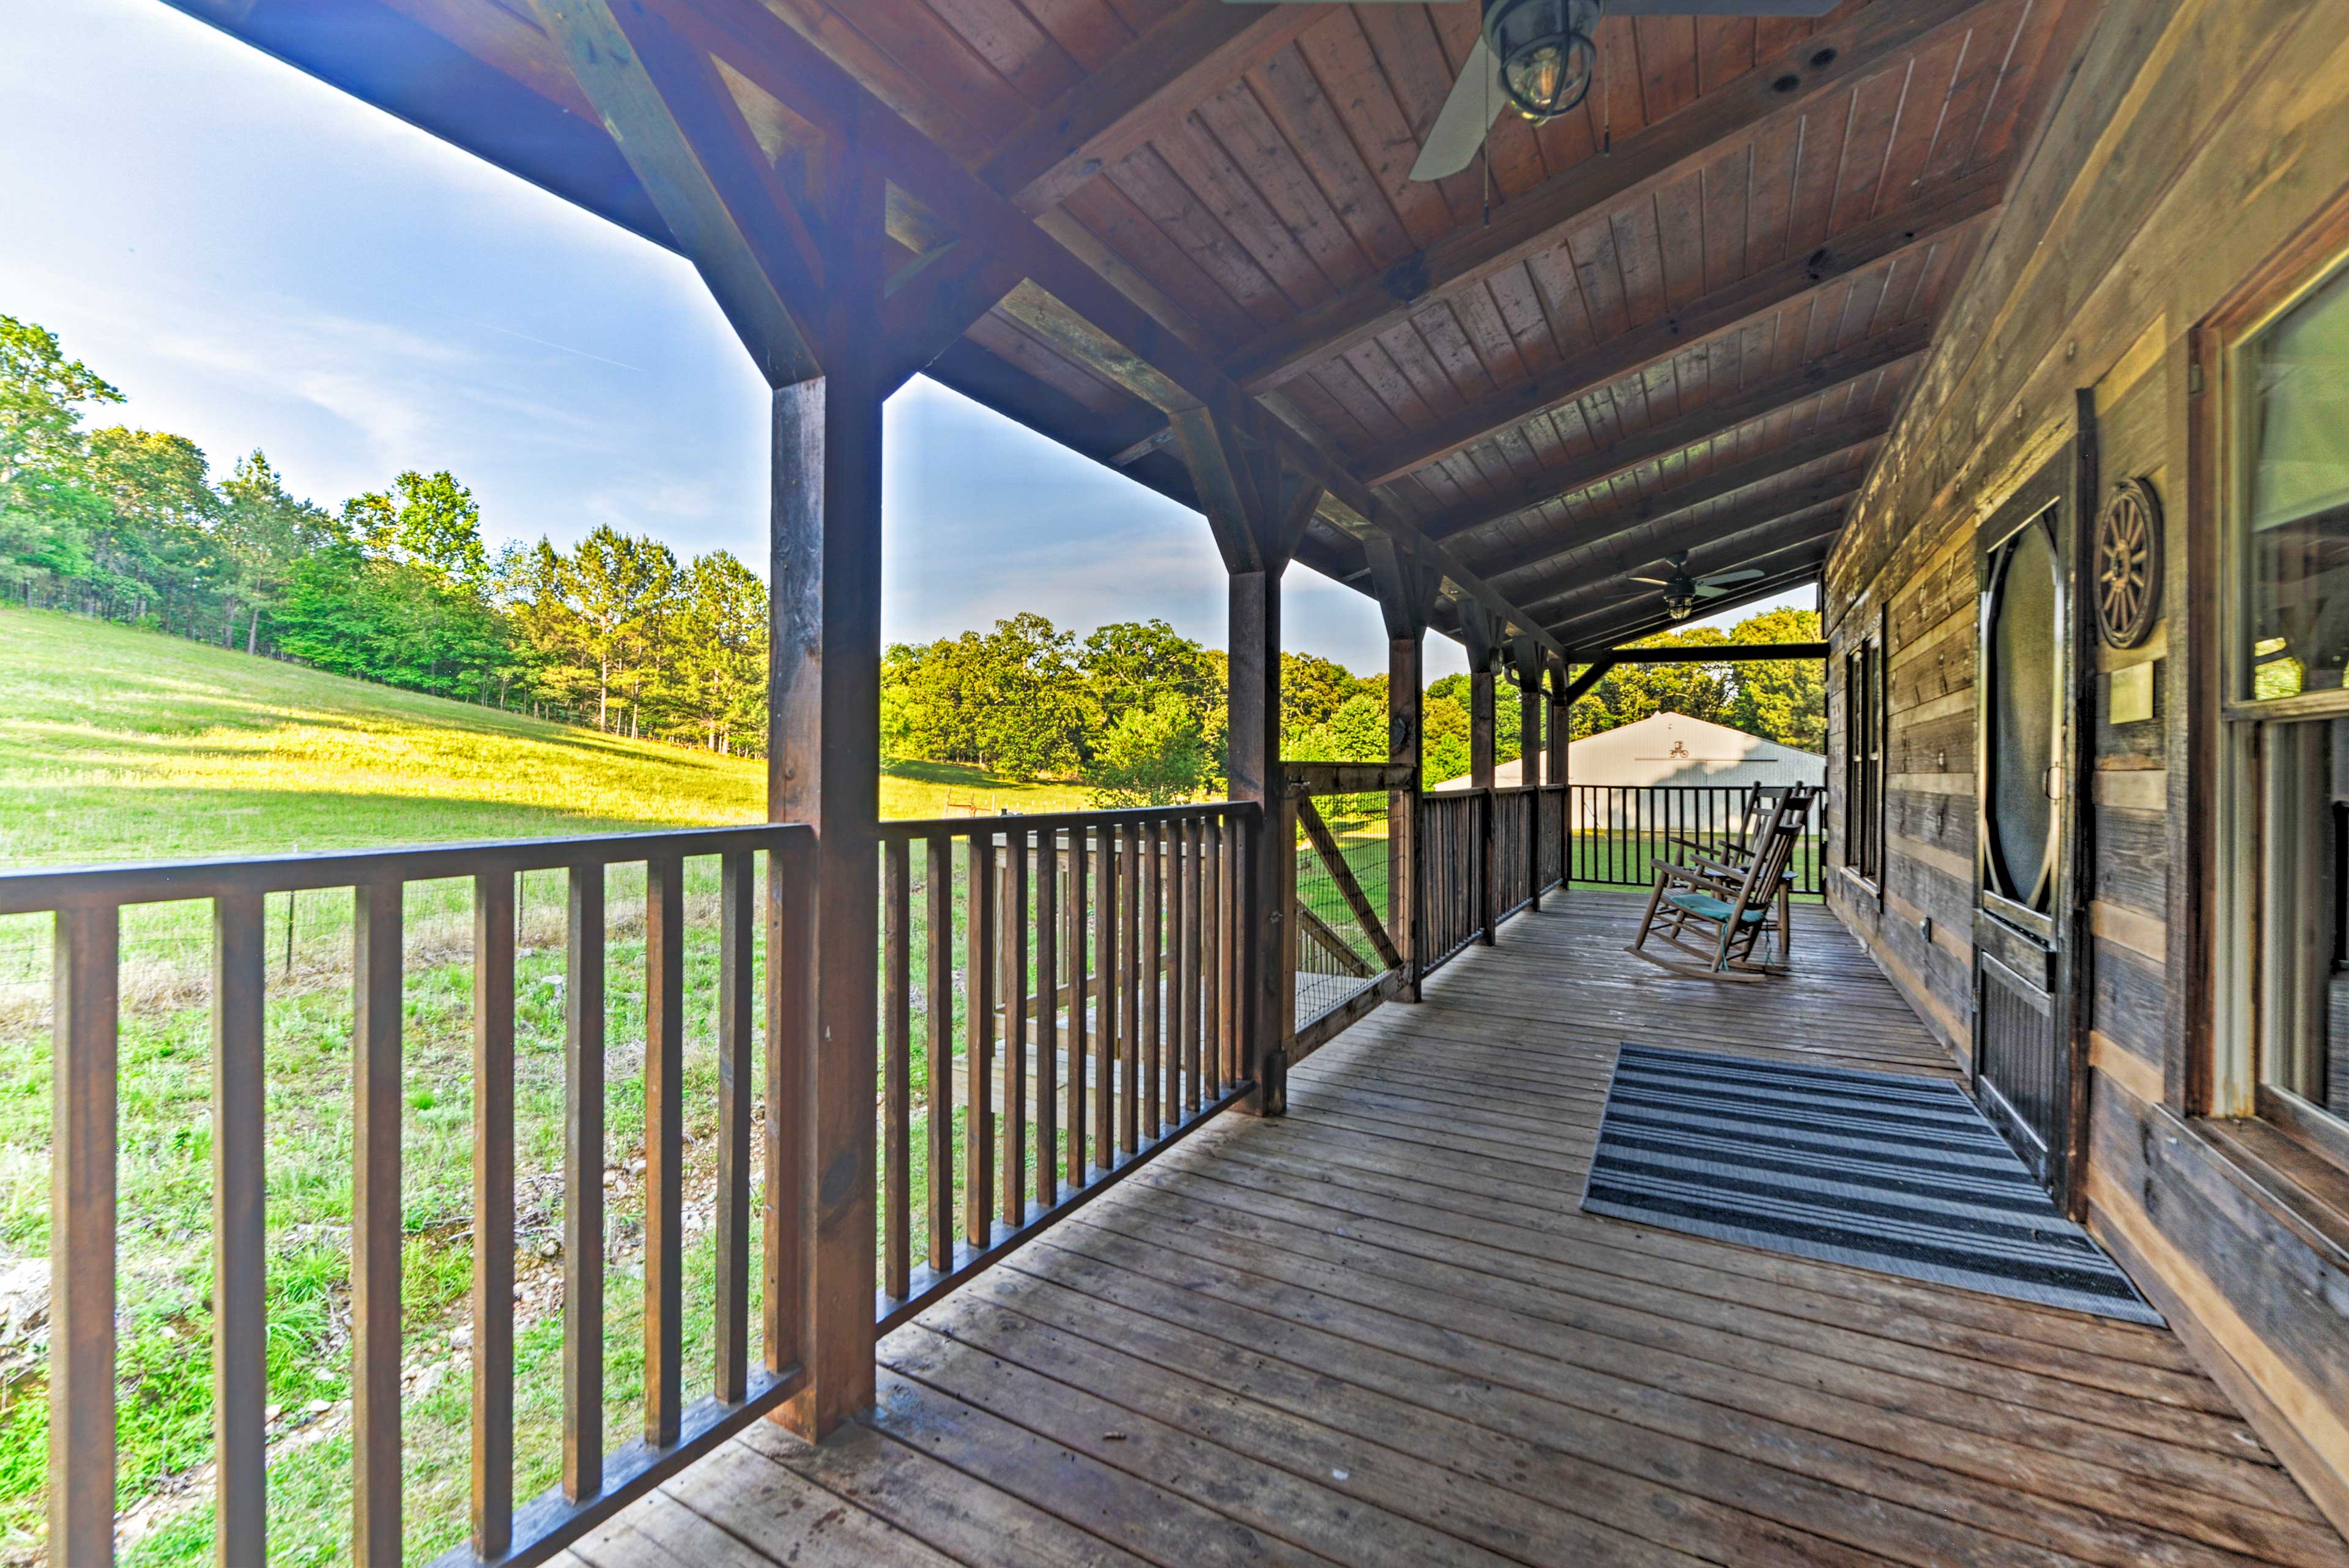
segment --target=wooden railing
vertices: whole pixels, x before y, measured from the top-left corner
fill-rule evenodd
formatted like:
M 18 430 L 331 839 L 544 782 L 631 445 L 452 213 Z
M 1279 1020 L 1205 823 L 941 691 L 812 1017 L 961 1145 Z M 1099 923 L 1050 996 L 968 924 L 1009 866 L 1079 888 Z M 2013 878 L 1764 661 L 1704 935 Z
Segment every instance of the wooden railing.
M 1566 785 L 1433 791 L 1419 797 L 1418 972 L 1430 973 L 1472 942 L 1494 942 L 1499 923 L 1522 909 L 1537 908 L 1541 895 L 1561 881 Z
M 1741 831 L 1749 793 L 1745 785 L 1619 785 L 1572 784 L 1572 878 L 1578 882 L 1648 888 L 1652 884 L 1654 858 L 1682 858 L 1689 843 L 1716 845 Z M 1821 892 L 1822 863 L 1817 836 L 1800 840 L 1789 866 L 1796 894 L 1816 895 Z
M 1248 1091 L 1247 1006 L 1255 955 L 1244 939 L 1243 899 L 1261 815 L 1254 805 L 1216 805 L 1098 813 L 891 823 L 883 825 L 880 1189 L 882 1254 L 876 1319 L 885 1333 L 1088 1199 Z
M 537 1562 L 786 1399 L 802 1384 L 795 1239 L 784 1228 L 801 1210 L 781 1117 L 766 1118 L 763 1194 L 751 1192 L 755 929 L 761 916 L 755 857 L 766 855 L 766 1104 L 786 1105 L 810 1049 L 800 1010 L 785 1005 L 805 984 L 782 940 L 788 905 L 806 890 L 814 840 L 805 827 L 776 826 L 0 876 L 0 914 L 54 912 L 56 928 L 48 1561 L 77 1564 L 111 1562 L 116 1503 L 117 1082 L 121 908 L 199 898 L 212 902 L 213 1358 L 217 1562 L 258 1564 L 264 1558 L 266 1356 L 264 898 L 276 892 L 348 889 L 353 901 L 354 1069 L 350 1305 L 354 1562 L 393 1565 L 402 1561 L 403 898 L 408 883 L 470 877 L 473 895 L 471 1540 L 441 1562 Z M 514 1490 L 516 876 L 549 868 L 570 874 L 565 962 L 561 1481 L 518 1508 Z M 604 1428 L 605 871 L 644 866 L 644 1430 L 611 1448 Z M 683 1375 L 685 865 L 715 857 L 719 880 L 714 1378 L 690 1404 Z M 765 1210 L 761 1354 L 754 1366 L 750 1332 L 753 1203 Z

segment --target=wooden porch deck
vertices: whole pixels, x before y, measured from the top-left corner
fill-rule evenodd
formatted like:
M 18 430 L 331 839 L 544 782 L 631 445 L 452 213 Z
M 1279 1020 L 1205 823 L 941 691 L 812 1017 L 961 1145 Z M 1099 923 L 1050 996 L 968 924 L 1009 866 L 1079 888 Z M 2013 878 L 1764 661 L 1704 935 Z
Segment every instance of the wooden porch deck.
M 1702 1047 L 1716 1036 L 1837 1064 L 1946 1073 L 1947 1059 L 1869 961 L 1822 910 L 1797 912 L 1796 976 L 1760 987 L 1675 981 L 1620 950 L 1636 909 L 1626 895 L 1580 892 L 1506 926 L 1496 949 L 1470 950 L 1432 980 L 1423 1006 L 1381 1008 L 1294 1070 L 1286 1120 L 1224 1119 L 883 1344 L 879 1412 L 819 1449 L 761 1427 L 645 1500 L 563 1560 L 601 1568 L 862 1565 L 1435 1565 L 1949 1564 L 1954 1568 L 2349 1563 L 2349 1551 L 2168 1334 L 1579 1215 L 1575 1207 L 1613 1052 L 1625 1040 Z

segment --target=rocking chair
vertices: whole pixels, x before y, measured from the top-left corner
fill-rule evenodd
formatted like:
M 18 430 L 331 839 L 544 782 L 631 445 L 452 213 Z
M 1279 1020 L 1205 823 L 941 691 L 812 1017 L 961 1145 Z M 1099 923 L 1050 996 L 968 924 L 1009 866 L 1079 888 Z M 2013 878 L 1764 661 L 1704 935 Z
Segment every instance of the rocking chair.
M 1701 853 L 1692 854 L 1686 865 L 1655 857 L 1656 884 L 1630 951 L 1672 972 L 1693 978 L 1750 982 L 1786 971 L 1784 959 L 1787 920 L 1784 888 L 1793 851 L 1806 825 L 1815 791 L 1797 785 L 1772 804 L 1743 864 Z M 1754 950 L 1769 926 L 1773 904 L 1778 905 L 1778 961 L 1757 961 Z M 1700 961 L 1684 963 L 1644 950 L 1651 936 Z M 1711 945 L 1702 947 L 1692 927 L 1711 929 Z

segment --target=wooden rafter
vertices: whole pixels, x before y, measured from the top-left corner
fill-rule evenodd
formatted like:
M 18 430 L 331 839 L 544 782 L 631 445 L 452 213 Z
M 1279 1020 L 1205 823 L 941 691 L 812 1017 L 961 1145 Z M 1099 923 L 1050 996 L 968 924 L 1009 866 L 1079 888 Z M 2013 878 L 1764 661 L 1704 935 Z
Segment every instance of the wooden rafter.
M 1788 476 L 1815 464 L 1858 452 L 1881 439 L 1889 430 L 1889 414 L 1855 425 L 1834 425 L 1810 436 L 1651 493 L 1630 507 L 1598 513 L 1568 527 L 1541 530 L 1534 540 L 1486 556 L 1468 556 L 1495 578 L 1542 566 L 1762 483 Z M 1455 553 L 1469 554 L 1464 548 L 1455 545 Z M 1519 584 L 1512 593 L 1527 591 Z
M 603 0 L 533 0 L 541 26 L 563 48 L 575 77 L 688 259 L 692 261 L 771 386 L 793 385 L 819 374 L 812 322 L 824 293 L 820 265 L 808 251 L 793 199 L 765 159 L 707 56 L 663 23 L 635 5 Z
M 1540 577 L 1518 586 L 1530 613 L 1546 617 L 1557 604 L 1591 586 L 1658 563 L 1682 550 L 1693 553 L 1718 549 L 1725 542 L 1795 517 L 1815 518 L 1824 512 L 1847 506 L 1860 488 L 1861 474 L 1847 472 L 1825 475 L 1786 492 L 1706 515 L 1678 518 L 1663 528 L 1646 525 L 1614 533 L 1565 556 Z
M 1215 0 L 1190 0 L 1087 75 L 1058 100 L 1042 108 L 988 158 L 978 171 L 987 183 L 1033 214 L 1061 204 L 1089 179 L 1178 122 L 1201 101 L 1289 43 L 1320 17 L 1316 9 L 1295 5 L 1255 7 Z
M 1584 159 L 1568 171 L 1496 209 L 1488 226 L 1462 225 L 1362 285 L 1286 323 L 1231 366 L 1231 373 L 1253 390 L 1277 386 L 1323 359 L 1404 321 L 1428 298 L 1472 285 L 1556 244 L 1563 234 L 1719 157 L 1729 141 L 1748 139 L 1806 112 L 1951 27 L 1967 26 L 1981 5 L 1940 0 L 1878 0 L 1617 145 L 1609 157 Z
M 1870 269 L 1922 264 L 1922 255 L 1997 209 L 2003 182 L 1984 173 L 1837 237 L 1825 245 L 1714 291 L 1658 319 L 1602 343 L 1526 381 L 1497 389 L 1433 426 L 1381 446 L 1356 465 L 1371 484 L 1388 483 L 1552 409 L 1595 395 L 1691 351 L 1692 347 L 1777 314 Z
M 1705 403 L 1560 467 L 1544 470 L 1506 488 L 1500 496 L 1419 519 L 1422 531 L 1438 544 L 1493 521 L 1622 475 L 1740 426 L 1778 413 L 1919 358 L 1930 342 L 1929 324 L 1911 323 L 1814 360 L 1786 373 Z

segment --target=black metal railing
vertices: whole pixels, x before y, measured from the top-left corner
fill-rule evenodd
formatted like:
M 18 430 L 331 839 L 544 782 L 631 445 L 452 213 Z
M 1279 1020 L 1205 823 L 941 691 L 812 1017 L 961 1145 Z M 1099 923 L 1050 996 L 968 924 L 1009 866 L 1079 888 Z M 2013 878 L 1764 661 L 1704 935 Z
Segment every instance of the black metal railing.
M 1572 784 L 1572 881 L 1585 884 L 1651 887 L 1655 858 L 1681 858 L 1692 844 L 1720 851 L 1745 832 L 1750 792 L 1746 786 L 1682 785 L 1612 785 Z M 1821 837 L 1814 832 L 1798 842 L 1789 865 L 1797 896 L 1820 894 L 1822 877 Z

